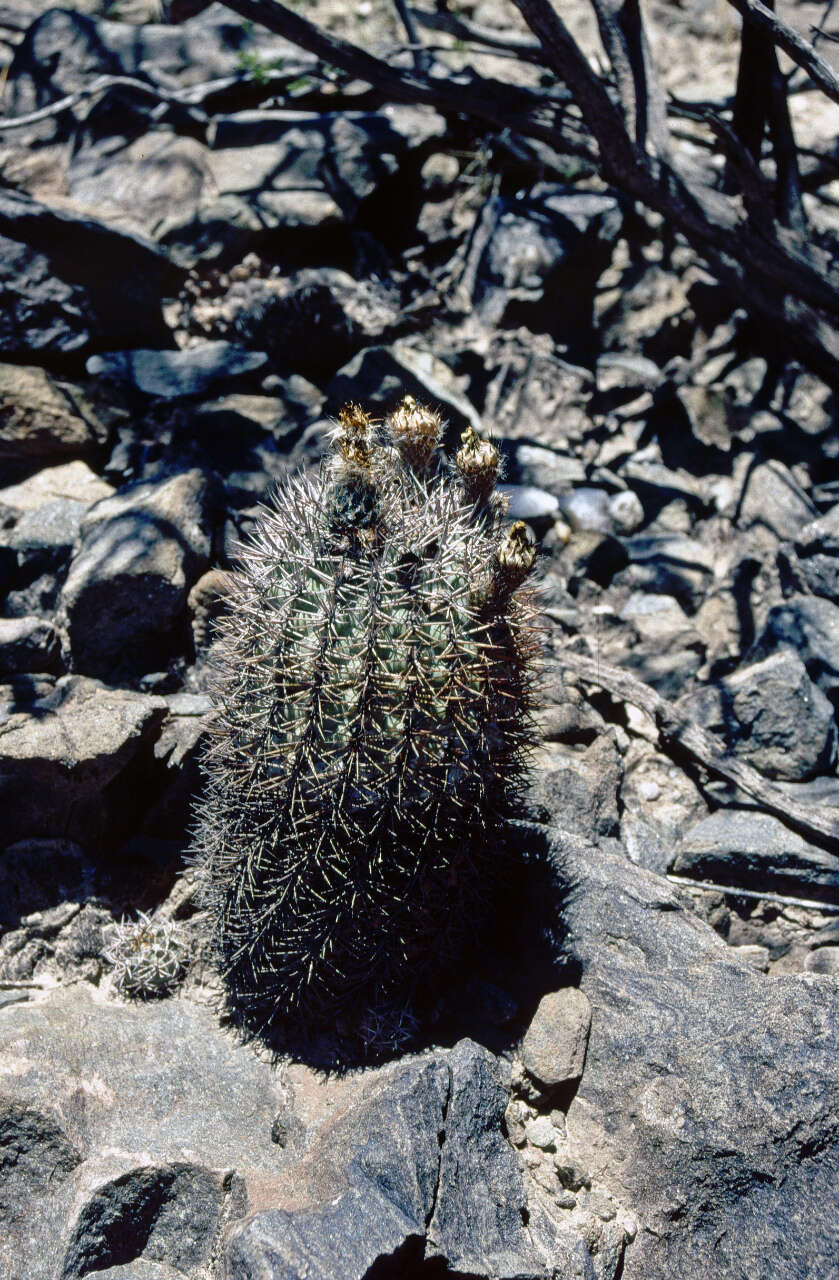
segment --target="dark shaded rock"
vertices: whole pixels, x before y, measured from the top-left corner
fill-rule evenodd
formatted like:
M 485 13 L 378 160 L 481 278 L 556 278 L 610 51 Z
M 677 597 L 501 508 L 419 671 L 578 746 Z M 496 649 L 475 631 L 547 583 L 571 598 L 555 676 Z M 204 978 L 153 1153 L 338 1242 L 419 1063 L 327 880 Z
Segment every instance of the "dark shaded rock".
M 0 618 L 0 676 L 4 676 L 35 672 L 59 673 L 63 668 L 60 638 L 54 626 L 43 618 L 31 617 L 8 619 Z
M 593 582 L 602 587 L 607 587 L 616 575 L 626 568 L 628 555 L 621 541 L 609 534 L 592 531 L 582 531 L 573 535 L 559 553 L 557 560 L 558 571 L 567 578 L 567 586 L 572 595 L 576 595 L 585 581 Z
M 638 1214 L 640 1233 L 624 1259 L 623 1280 L 697 1280 L 710 1274 L 771 1280 L 780 1274 L 800 1280 L 816 1280 L 835 1271 L 838 1238 L 834 1210 L 838 1166 L 836 1057 L 839 1040 L 839 994 L 832 979 L 814 976 L 769 978 L 732 957 L 723 941 L 682 907 L 673 887 L 608 852 L 561 842 L 556 845 L 557 864 L 578 886 L 566 910 L 568 952 L 582 964 L 581 987 L 592 1005 L 592 1023 L 583 1081 L 567 1113 L 567 1154 Z
M 476 311 L 486 323 L 514 327 L 525 324 L 534 332 L 547 332 L 562 340 L 577 342 L 591 326 L 593 285 L 607 264 L 624 219 L 617 199 L 612 195 L 579 191 L 557 185 L 540 184 L 526 194 L 515 197 L 497 196 L 486 203 L 464 271 L 464 280 L 469 281 Z M 554 304 L 557 295 L 565 300 L 561 309 Z
M 217 384 L 233 381 L 264 366 L 268 358 L 263 352 L 246 350 L 220 339 L 178 351 L 156 350 L 137 350 L 115 351 L 91 357 L 87 363 L 88 372 L 149 396 L 175 400 L 204 394 Z
M 620 759 L 612 737 L 604 732 L 582 750 L 552 746 L 541 754 L 528 791 L 528 803 L 543 822 L 549 814 L 556 815 L 564 829 L 595 840 L 602 836 L 614 835 L 617 831 L 619 819 L 617 798 L 621 779 Z
M 335 413 L 348 403 L 358 402 L 378 412 L 391 410 L 407 394 L 438 409 L 449 422 L 444 444 L 452 446 L 467 426 L 472 426 L 480 434 L 483 430 L 479 416 L 474 407 L 454 385 L 452 375 L 446 366 L 429 353 L 401 344 L 388 347 L 368 347 L 356 356 L 330 380 L 326 389 L 328 410 Z
M 146 805 L 142 786 L 150 770 L 151 746 L 167 709 L 162 699 L 103 687 L 81 676 L 61 677 L 53 689 L 28 704 L 16 702 L 3 710 L 0 738 L 0 803 L 6 815 L 2 840 L 9 845 L 27 837 L 63 837 L 86 844 L 112 840 L 116 832 L 127 829 Z
M 371 281 L 358 282 L 344 272 L 329 267 L 303 270 L 286 279 L 270 280 L 253 290 L 247 304 L 234 316 L 233 329 L 248 348 L 267 352 L 274 367 L 319 381 L 331 376 L 362 348 L 382 343 L 399 318 L 398 298 L 382 286 Z
M 688 697 L 683 704 L 689 717 L 706 728 L 721 734 L 727 747 L 768 777 L 793 781 L 803 781 L 832 769 L 836 758 L 837 732 L 832 703 L 810 679 L 800 658 L 790 650 L 782 650 L 769 658 L 741 669 L 714 686 L 706 685 Z
M 752 657 L 761 658 L 770 655 L 780 648 L 789 648 L 796 652 L 804 663 L 812 680 L 830 697 L 839 696 L 839 605 L 821 597 L 796 596 L 770 609 L 764 628 L 755 645 Z
M 248 1280 L 266 1274 L 313 1280 L 360 1280 L 387 1265 L 418 1266 L 425 1257 L 443 1259 L 454 1274 L 495 1277 L 502 1280 L 592 1275 L 582 1239 L 539 1215 L 537 1232 L 527 1230 L 528 1202 L 515 1153 L 502 1136 L 501 1122 L 508 1099 L 492 1055 L 470 1041 L 462 1041 L 449 1053 L 422 1058 L 388 1072 L 345 1116 L 326 1129 L 295 1168 L 295 1198 L 307 1208 L 263 1210 L 232 1231 L 226 1253 L 230 1280 Z
M 73 669 L 108 680 L 121 673 L 136 676 L 164 668 L 169 660 L 189 646 L 186 606 L 189 589 L 207 566 L 210 552 L 211 493 L 205 474 L 193 469 L 157 483 L 133 485 L 93 506 L 83 523 L 81 545 L 72 562 L 60 599 L 70 641 Z
M 66 839 L 27 839 L 5 847 L 0 858 L 0 931 L 17 928 L 23 918 L 84 896 L 85 888 L 90 883 L 92 868 L 80 846 Z
M 673 874 L 727 886 L 780 893 L 824 902 L 839 903 L 839 859 L 810 843 L 770 815 L 740 810 L 720 810 L 689 829 L 682 838 L 670 867 Z
M 634 589 L 674 597 L 691 612 L 699 605 L 707 590 L 714 567 L 714 553 L 698 540 L 672 533 L 642 533 L 626 539 L 622 542 L 631 565 L 621 580 Z
M 75 217 L 67 211 L 50 208 L 11 190 L 0 190 L 0 351 L 27 359 L 35 350 L 45 356 L 75 356 L 106 347 L 165 345 L 171 340 L 162 316 L 161 297 L 177 290 L 180 274 L 150 243 L 87 217 Z

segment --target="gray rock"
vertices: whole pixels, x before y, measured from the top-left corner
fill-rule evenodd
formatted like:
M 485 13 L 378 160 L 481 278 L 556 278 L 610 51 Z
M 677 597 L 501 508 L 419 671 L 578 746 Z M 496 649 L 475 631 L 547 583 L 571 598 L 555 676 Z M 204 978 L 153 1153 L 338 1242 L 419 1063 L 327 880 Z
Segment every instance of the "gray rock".
M 175 400 L 204 394 L 218 384 L 232 381 L 265 365 L 268 356 L 261 352 L 247 351 L 228 342 L 220 340 L 196 345 L 180 351 L 152 350 L 113 351 L 91 357 L 87 363 L 88 372 L 141 392 L 145 395 Z
M 34 562 L 48 564 L 52 567 L 57 567 L 67 560 L 79 535 L 82 519 L 91 504 L 66 498 L 59 498 L 26 512 L 22 515 L 8 535 L 7 544 L 17 553 L 19 566 L 24 569 Z
M 631 533 L 638 529 L 644 522 L 645 514 L 640 498 L 631 490 L 624 490 L 611 496 L 609 500 L 609 513 L 617 530 L 623 533 Z
M 116 345 L 133 346 L 165 345 L 171 339 L 162 316 L 160 297 L 177 290 L 180 273 L 146 240 L 112 228 L 91 217 L 77 217 L 62 209 L 51 209 L 14 191 L 0 190 L 0 304 L 0 351 L 30 360 L 33 353 L 73 355 Z
M 621 777 L 620 759 L 613 738 L 605 732 L 581 750 L 552 744 L 535 762 L 528 794 L 528 804 L 541 821 L 554 813 L 567 831 L 584 835 L 594 840 L 617 833 L 619 818 L 617 798 Z
M 695 539 L 671 533 L 643 533 L 625 539 L 623 545 L 631 564 L 623 579 L 634 589 L 674 596 L 692 611 L 700 604 L 708 588 L 711 575 L 715 567 L 713 551 Z
M 806 667 L 811 679 L 830 697 L 839 694 L 839 605 L 821 597 L 795 596 L 770 609 L 764 628 L 754 647 L 753 657 L 762 659 L 782 647 L 796 651 Z
M 626 568 L 627 554 L 620 540 L 609 534 L 585 530 L 574 534 L 560 552 L 557 558 L 557 566 L 560 573 L 567 578 L 568 591 L 576 595 L 587 580 L 606 588 L 615 576 Z
M 33 616 L 9 619 L 0 618 L 0 676 L 4 676 L 35 672 L 58 673 L 63 669 L 60 638 L 54 626 L 46 620 Z
M 813 951 L 808 955 L 805 961 L 805 970 L 810 973 L 822 974 L 839 979 L 839 946 L 824 945 Z
M 802 532 L 817 516 L 816 509 L 788 469 L 776 459 L 756 466 L 749 475 L 740 505 L 738 523 L 745 528 L 758 524 L 768 529 L 780 539 L 797 540 Z
M 62 591 L 61 603 L 70 641 L 73 670 L 112 680 L 121 673 L 136 676 L 164 668 L 171 657 L 189 647 L 186 608 L 189 589 L 207 567 L 210 550 L 210 490 L 204 473 L 193 469 L 160 482 L 129 486 L 92 507 L 82 524 L 82 539 Z
M 839 903 L 839 863 L 835 856 L 809 843 L 771 815 L 740 810 L 721 810 L 696 824 L 686 832 L 677 849 L 670 868 L 673 874 L 726 886 L 781 893 L 812 900 Z
M 283 279 L 271 278 L 249 289 L 233 317 L 234 330 L 248 348 L 266 352 L 275 367 L 322 382 L 333 375 L 362 348 L 384 343 L 400 317 L 399 298 L 393 291 L 373 281 L 356 281 L 345 272 L 332 268 L 308 268 Z
M 0 1057 L 4 1079 L 4 1138 L 12 1114 L 19 1158 L 0 1164 L 0 1195 L 9 1209 L 0 1246 L 0 1267 L 35 1280 L 76 1277 L 143 1260 L 197 1276 L 208 1263 L 223 1219 L 240 1216 L 244 1209 L 243 1180 L 231 1171 L 240 1168 L 253 1177 L 271 1178 L 289 1157 L 270 1138 L 272 1119 L 282 1099 L 272 1068 L 220 1030 L 211 1011 L 175 999 L 148 1005 L 107 1005 L 87 987 L 56 990 L 36 1003 L 0 1010 Z
M 740 669 L 714 686 L 705 686 L 682 702 L 688 716 L 704 727 L 722 735 L 726 747 L 768 777 L 796 782 L 831 771 L 836 760 L 837 730 L 833 707 L 826 696 L 810 679 L 800 658 L 790 650 L 783 650 L 768 658 Z
M 522 1042 L 520 1051 L 522 1063 L 528 1074 L 539 1087 L 548 1091 L 582 1077 L 591 1022 L 591 1009 L 587 997 L 578 988 L 568 987 L 548 994 L 542 998 Z
M 536 521 L 553 520 L 559 509 L 559 500 L 553 495 L 543 490 L 529 485 L 511 484 L 501 484 L 496 487 L 508 500 L 507 516 L 515 520 Z
M 616 199 L 610 194 L 581 192 L 555 184 L 541 184 L 516 197 L 497 196 L 486 202 L 472 252 L 467 257 L 463 278 L 472 295 L 475 308 L 485 322 L 509 327 L 524 323 L 535 332 L 549 332 L 558 338 L 577 341 L 590 325 L 592 285 L 606 264 L 622 224 L 622 212 Z M 554 299 L 559 293 L 565 300 L 563 308 L 557 308 Z
M 581 486 L 561 498 L 559 504 L 563 516 L 574 530 L 607 533 L 614 533 L 614 524 L 611 512 L 608 493 L 604 490 L 588 486 Z
M 620 391 L 655 390 L 663 380 L 661 371 L 656 363 L 646 357 L 634 353 L 622 352 L 607 352 L 598 356 L 596 364 L 596 383 L 598 392 L 605 393 Z
M 151 747 L 167 709 L 162 699 L 103 687 L 81 676 L 62 677 L 51 690 L 26 707 L 15 702 L 0 711 L 0 804 L 5 814 L 3 842 L 8 845 L 28 837 L 65 837 L 86 844 L 111 840 L 134 822 L 144 806 L 143 784 L 151 767 Z
M 568 1155 L 639 1218 L 639 1235 L 624 1257 L 623 1280 L 700 1280 L 710 1274 L 768 1280 L 782 1273 L 796 1280 L 815 1280 L 836 1271 L 835 1189 L 839 1168 L 834 1118 L 839 1100 L 835 1067 L 839 1036 L 839 993 L 831 980 L 813 975 L 768 978 L 731 957 L 725 944 L 682 905 L 671 885 L 610 853 L 561 841 L 555 846 L 557 863 L 576 885 L 566 912 L 568 953 L 582 965 L 581 986 L 592 1005 L 592 1028 L 581 1086 L 568 1111 Z
M 541 1217 L 539 1233 L 526 1230 L 527 1198 L 515 1155 L 499 1128 L 507 1101 L 492 1054 L 465 1040 L 448 1054 L 437 1053 L 385 1072 L 348 1113 L 324 1130 L 296 1167 L 284 1199 L 293 1196 L 299 1207 L 259 1211 L 231 1232 L 226 1256 L 229 1280 L 247 1280 L 265 1274 L 321 1280 L 363 1280 L 379 1260 L 400 1257 L 404 1266 L 439 1257 L 454 1273 L 507 1278 L 590 1275 L 581 1239 Z

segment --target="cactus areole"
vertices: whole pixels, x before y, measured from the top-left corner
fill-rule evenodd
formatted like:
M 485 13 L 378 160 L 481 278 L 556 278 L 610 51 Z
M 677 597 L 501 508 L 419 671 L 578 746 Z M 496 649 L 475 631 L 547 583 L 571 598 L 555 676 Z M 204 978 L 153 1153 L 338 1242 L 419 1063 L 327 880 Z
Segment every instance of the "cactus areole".
M 494 490 L 500 462 L 495 446 L 467 429 L 453 464 L 440 453 L 441 417 L 408 397 L 380 424 L 355 405 L 341 411 L 331 453 L 315 476 L 299 475 L 280 486 L 231 576 L 214 649 L 216 709 L 204 765 L 207 786 L 200 809 L 196 859 L 218 964 L 233 1008 L 243 1026 L 261 1032 L 292 1023 L 304 1028 L 349 1018 L 438 977 L 481 911 L 499 858 L 499 833 L 518 800 L 533 734 L 530 716 L 535 641 L 532 593 L 525 585 L 535 554 L 523 525 L 504 523 L 505 500 Z

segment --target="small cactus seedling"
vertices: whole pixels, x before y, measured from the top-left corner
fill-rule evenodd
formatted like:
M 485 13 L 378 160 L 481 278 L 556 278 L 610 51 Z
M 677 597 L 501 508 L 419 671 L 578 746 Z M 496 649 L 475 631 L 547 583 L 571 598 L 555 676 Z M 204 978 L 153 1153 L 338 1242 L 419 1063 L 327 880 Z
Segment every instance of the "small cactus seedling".
M 114 986 L 119 993 L 128 998 L 148 1000 L 168 996 L 179 986 L 185 974 L 188 961 L 188 947 L 177 926 L 168 920 L 156 920 L 141 911 L 136 921 L 122 922 L 113 926 L 114 935 L 103 956 L 113 967 Z
M 478 921 L 499 859 L 500 833 L 520 794 L 532 734 L 530 714 L 535 642 L 531 594 L 524 585 L 536 555 L 521 523 L 504 527 L 504 500 L 494 490 L 500 459 L 495 447 L 468 429 L 453 464 L 441 455 L 442 421 L 408 397 L 381 425 L 355 405 L 343 410 L 333 435 L 333 451 L 314 476 L 294 476 L 279 489 L 229 581 L 215 649 L 216 703 L 195 852 L 214 948 L 234 1012 L 245 1027 L 264 1034 L 292 1021 L 304 1029 L 349 1023 L 406 997 L 454 954 L 457 943 Z

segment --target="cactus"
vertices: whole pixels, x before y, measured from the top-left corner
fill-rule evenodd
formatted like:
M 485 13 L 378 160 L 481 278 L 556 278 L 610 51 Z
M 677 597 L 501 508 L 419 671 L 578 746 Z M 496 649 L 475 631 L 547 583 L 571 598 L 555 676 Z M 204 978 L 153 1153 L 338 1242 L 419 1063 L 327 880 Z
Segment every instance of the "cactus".
M 167 919 L 156 920 L 140 911 L 136 921 L 123 921 L 113 926 L 113 936 L 103 956 L 113 967 L 113 979 L 116 990 L 128 998 L 147 1000 L 168 996 L 178 987 L 184 976 L 188 961 L 188 950 L 186 942 L 177 926 Z
M 521 523 L 503 528 L 504 499 L 493 490 L 501 462 L 494 446 L 469 429 L 452 465 L 441 454 L 442 421 L 408 397 L 381 425 L 355 405 L 343 410 L 333 434 L 333 450 L 317 474 L 292 477 L 279 489 L 230 578 L 213 651 L 216 708 L 203 767 L 207 784 L 199 812 L 194 856 L 215 953 L 233 1012 L 246 1030 L 267 1035 L 292 1022 L 302 1029 L 352 1022 L 404 1000 L 450 960 L 463 936 L 480 918 L 499 859 L 500 833 L 519 796 L 532 737 L 530 705 L 536 643 L 531 592 L 523 585 L 536 556 Z

